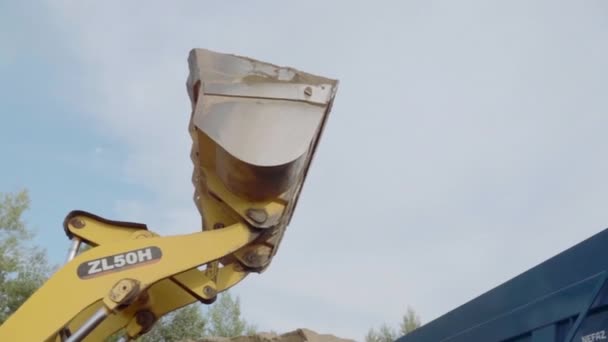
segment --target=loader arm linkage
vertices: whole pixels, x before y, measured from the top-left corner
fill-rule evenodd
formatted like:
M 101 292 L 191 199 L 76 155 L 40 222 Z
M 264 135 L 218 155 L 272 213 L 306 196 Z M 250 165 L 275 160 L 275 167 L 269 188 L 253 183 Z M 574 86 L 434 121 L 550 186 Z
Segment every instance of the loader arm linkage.
M 240 265 L 233 263 L 221 267 L 214 281 L 196 267 L 218 259 L 239 249 L 254 240 L 259 234 L 243 224 L 236 224 L 225 229 L 170 237 L 161 237 L 144 229 L 113 225 L 85 212 L 79 212 L 67 216 L 66 223 L 67 231 L 75 244 L 85 242 L 95 247 L 82 253 L 71 260 L 61 269 L 14 314 L 0 329 L 0 341 L 56 341 L 75 333 L 88 319 L 96 314 L 107 316 L 86 338 L 92 341 L 100 341 L 127 326 L 127 336 L 134 338 L 150 329 L 157 319 L 167 313 L 196 301 L 211 302 L 218 292 L 224 291 L 242 280 L 247 274 Z M 57 326 L 66 328 L 57 331 Z
M 71 212 L 64 221 L 64 229 L 72 243 L 67 262 L 0 327 L 0 341 L 101 341 L 124 328 L 123 340 L 131 340 L 146 333 L 163 315 L 196 301 L 211 304 L 218 294 L 235 285 L 252 272 L 263 273 L 274 257 L 293 214 L 303 184 L 333 102 L 338 81 L 242 57 L 195 48 L 189 55 L 190 73 L 186 84 L 192 107 L 189 129 L 192 141 L 194 201 L 202 217 L 202 231 L 184 235 L 162 237 L 150 231 L 142 224 L 112 221 L 81 211 Z M 81 243 L 93 247 L 79 253 Z

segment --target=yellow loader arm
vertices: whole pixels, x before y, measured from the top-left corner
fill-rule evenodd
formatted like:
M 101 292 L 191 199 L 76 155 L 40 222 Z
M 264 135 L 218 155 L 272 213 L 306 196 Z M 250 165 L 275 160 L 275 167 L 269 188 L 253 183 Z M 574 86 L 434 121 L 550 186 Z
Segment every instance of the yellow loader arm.
M 70 212 L 64 222 L 64 229 L 72 244 L 66 263 L 0 327 L 0 341 L 100 341 L 125 328 L 124 342 L 146 333 L 163 315 L 196 301 L 211 304 L 219 293 L 235 285 L 252 272 L 262 272 L 270 263 L 276 252 L 293 212 L 337 89 L 337 81 L 242 57 L 197 49 L 191 51 L 189 59 L 190 71 L 187 87 L 192 104 L 192 112 L 189 129 L 193 142 L 191 156 L 194 166 L 192 180 L 195 188 L 194 201 L 202 216 L 202 231 L 185 235 L 162 237 L 150 231 L 142 224 L 108 220 L 83 211 Z M 93 247 L 79 253 L 82 243 Z

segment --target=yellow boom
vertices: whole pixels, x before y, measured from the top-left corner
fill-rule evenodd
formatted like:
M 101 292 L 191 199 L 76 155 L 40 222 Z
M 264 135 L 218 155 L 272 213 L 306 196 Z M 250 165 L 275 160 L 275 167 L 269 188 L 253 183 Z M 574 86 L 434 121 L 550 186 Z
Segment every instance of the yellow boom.
M 67 262 L 0 327 L 0 341 L 99 341 L 124 328 L 126 332 L 122 340 L 127 341 L 146 333 L 165 314 L 196 301 L 211 304 L 218 294 L 235 285 L 252 272 L 262 272 L 270 263 L 277 250 L 293 212 L 337 89 L 337 81 L 243 57 L 196 49 L 189 56 L 190 73 L 187 83 L 192 109 L 189 131 L 193 141 L 191 155 L 194 168 L 192 179 L 195 188 L 194 201 L 202 216 L 202 231 L 185 235 L 162 237 L 148 230 L 144 224 L 113 221 L 82 211 L 70 212 L 64 222 L 64 229 L 72 244 Z M 94 248 L 79 253 L 82 243 Z

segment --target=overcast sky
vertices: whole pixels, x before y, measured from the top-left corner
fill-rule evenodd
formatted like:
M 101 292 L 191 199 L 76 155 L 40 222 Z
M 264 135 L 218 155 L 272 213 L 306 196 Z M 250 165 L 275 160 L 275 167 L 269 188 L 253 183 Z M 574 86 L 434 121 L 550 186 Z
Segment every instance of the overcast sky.
M 28 219 L 54 262 L 62 262 L 68 246 L 60 224 L 69 210 L 82 208 L 113 219 L 142 221 L 163 235 L 199 231 L 199 215 L 192 201 L 190 139 L 187 130 L 190 108 L 185 86 L 188 50 L 197 47 L 243 55 L 341 80 L 333 109 L 292 223 L 271 267 L 262 275 L 253 275 L 233 290 L 241 297 L 244 316 L 264 330 L 286 331 L 301 327 L 361 340 L 367 329 L 385 322 L 396 324 L 409 304 L 428 322 L 608 226 L 608 160 L 606 156 L 608 121 L 608 1 L 281 1 L 206 2 L 51 1 L 34 4 L 0 2 L 0 193 L 28 187 L 33 201 Z

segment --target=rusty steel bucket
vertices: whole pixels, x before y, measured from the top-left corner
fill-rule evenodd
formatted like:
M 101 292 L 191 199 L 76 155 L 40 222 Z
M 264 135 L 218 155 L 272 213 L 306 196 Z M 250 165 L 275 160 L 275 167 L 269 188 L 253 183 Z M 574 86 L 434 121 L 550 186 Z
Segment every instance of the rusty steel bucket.
M 190 74 L 187 83 L 188 92 L 192 103 L 190 130 L 193 139 L 192 158 L 195 167 L 193 181 L 198 195 L 207 191 L 206 173 L 211 173 L 234 195 L 257 203 L 276 199 L 287 203 L 287 208 L 276 221 L 286 224 L 291 216 L 335 96 L 338 81 L 302 72 L 292 68 L 278 66 L 244 57 L 214 52 L 203 49 L 193 49 L 189 57 Z M 198 205 L 202 215 L 203 208 Z

